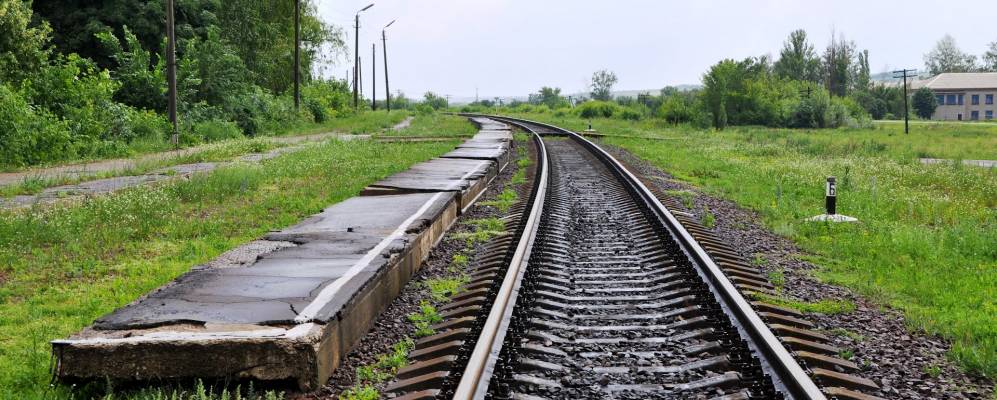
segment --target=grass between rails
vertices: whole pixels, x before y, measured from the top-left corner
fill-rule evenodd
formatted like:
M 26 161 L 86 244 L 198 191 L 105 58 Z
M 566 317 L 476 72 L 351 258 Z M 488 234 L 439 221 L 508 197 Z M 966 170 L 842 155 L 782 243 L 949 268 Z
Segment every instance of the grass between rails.
M 0 285 L 0 398 L 67 398 L 66 387 L 46 388 L 49 380 L 49 341 L 73 333 L 104 314 L 173 279 L 191 267 L 273 229 L 288 226 L 329 205 L 355 195 L 366 184 L 452 149 L 456 142 L 411 143 L 378 143 L 370 141 L 328 142 L 257 164 L 239 164 L 153 188 L 135 188 L 81 203 L 16 212 L 0 212 L 0 273 L 7 277 Z
M 797 242 L 809 255 L 808 260 L 823 267 L 818 274 L 824 280 L 845 285 L 874 300 L 903 310 L 911 327 L 942 336 L 954 342 L 950 356 L 967 370 L 991 377 L 997 376 L 997 170 L 952 164 L 922 165 L 914 159 L 919 156 L 997 159 L 997 132 L 992 125 L 942 124 L 923 130 L 913 126 L 911 135 L 890 137 L 890 129 L 807 131 L 737 128 L 721 132 L 695 131 L 684 127 L 674 128 L 647 121 L 633 123 L 597 120 L 594 125 L 605 134 L 638 133 L 670 140 L 607 138 L 605 142 L 620 146 L 677 177 L 702 188 L 706 193 L 735 201 L 742 206 L 755 210 L 770 229 Z M 806 224 L 802 219 L 823 212 L 823 181 L 829 175 L 838 176 L 838 212 L 858 218 L 861 222 L 853 224 Z M 588 125 L 586 120 L 556 118 L 546 115 L 529 116 L 575 129 Z

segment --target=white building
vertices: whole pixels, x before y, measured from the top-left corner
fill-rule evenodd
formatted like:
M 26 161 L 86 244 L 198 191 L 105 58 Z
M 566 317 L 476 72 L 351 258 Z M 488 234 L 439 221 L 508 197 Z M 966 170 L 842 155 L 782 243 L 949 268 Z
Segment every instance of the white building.
M 995 102 L 995 95 L 997 95 L 997 72 L 989 73 L 943 73 L 928 79 L 911 82 L 911 87 L 914 91 L 924 86 L 930 89 L 935 93 L 938 103 L 938 107 L 932 116 L 932 120 L 992 120 L 997 109 Z

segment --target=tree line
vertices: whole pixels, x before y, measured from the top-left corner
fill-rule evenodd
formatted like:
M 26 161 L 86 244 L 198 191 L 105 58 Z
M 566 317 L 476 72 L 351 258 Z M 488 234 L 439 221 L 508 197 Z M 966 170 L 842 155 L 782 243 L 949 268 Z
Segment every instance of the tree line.
M 810 128 L 859 127 L 869 125 L 872 119 L 898 119 L 905 113 L 904 91 L 901 84 L 874 82 L 871 75 L 868 50 L 860 50 L 854 41 L 847 40 L 843 34 L 832 32 L 831 41 L 819 53 L 804 29 L 790 32 L 775 60 L 768 56 L 749 57 L 742 60 L 725 59 L 710 67 L 703 76 L 701 89 L 681 91 L 673 87 L 666 87 L 657 94 L 642 94 L 635 97 L 612 97 L 612 89 L 618 79 L 614 73 L 602 69 L 592 75 L 589 97 L 576 99 L 577 107 L 561 94 L 561 88 L 544 86 L 525 101 L 513 101 L 503 106 L 522 112 L 553 112 L 557 114 L 573 113 L 584 118 L 609 117 L 626 119 L 659 118 L 675 124 L 688 123 L 701 127 L 723 129 L 729 125 L 757 125 L 775 127 Z M 989 50 L 980 57 L 983 63 L 976 63 L 976 57 L 960 51 L 951 36 L 945 35 L 924 58 L 927 71 L 932 74 L 946 72 L 997 71 L 997 42 L 990 43 Z M 935 106 L 934 95 L 926 88 L 915 95 L 912 104 L 920 118 L 930 118 Z M 501 105 L 497 99 L 480 101 L 465 107 L 468 112 Z
M 83 4 L 69 0 L 24 1 L 0 0 L 0 164 L 10 167 L 81 158 L 124 155 L 136 148 L 164 146 L 171 128 L 164 116 L 166 105 L 164 1 L 104 0 Z M 176 3 L 177 71 L 181 141 L 186 144 L 270 132 L 303 123 L 319 122 L 350 110 L 349 88 L 345 82 L 317 77 L 311 73 L 324 56 L 334 56 L 345 50 L 341 29 L 321 22 L 313 1 L 303 0 L 301 29 L 303 93 L 303 108 L 297 112 L 293 106 L 293 2 L 263 2 L 252 0 L 184 0 Z

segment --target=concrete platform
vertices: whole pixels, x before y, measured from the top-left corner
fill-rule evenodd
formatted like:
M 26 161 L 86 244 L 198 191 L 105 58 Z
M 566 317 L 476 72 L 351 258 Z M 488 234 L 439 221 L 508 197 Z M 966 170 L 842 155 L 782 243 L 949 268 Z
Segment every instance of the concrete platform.
M 507 124 L 496 121 L 489 118 L 481 117 L 471 117 L 470 120 L 479 127 L 480 130 L 509 130 L 511 129 Z
M 52 341 L 55 377 L 65 381 L 102 379 L 137 380 L 184 378 L 246 378 L 295 381 L 303 391 L 316 388 L 326 381 L 346 354 L 368 330 L 378 315 L 398 294 L 464 208 L 473 202 L 500 170 L 496 159 L 440 158 L 420 164 L 382 181 L 394 194 L 355 197 L 332 206 L 298 223 L 228 252 L 206 264 L 197 266 L 172 282 L 95 321 L 93 325 L 66 339 Z M 508 142 L 492 140 L 493 147 L 464 147 L 474 155 L 508 149 Z
M 454 192 L 457 196 L 462 211 L 468 208 L 484 190 L 489 182 L 498 174 L 499 170 L 497 163 L 489 159 L 440 158 L 417 164 L 408 170 L 388 177 L 369 186 L 360 193 L 364 196 L 374 196 L 404 193 L 412 193 L 441 191 Z
M 511 142 L 513 138 L 511 131 L 491 130 L 482 130 L 473 137 L 473 139 L 488 140 L 488 139 L 495 140 L 500 140 L 508 142 Z
M 457 217 L 456 195 L 452 191 L 371 197 L 355 197 L 333 206 L 299 224 L 269 235 L 249 248 L 236 249 L 256 256 L 254 261 L 237 267 L 199 266 L 173 282 L 128 305 L 97 320 L 93 326 L 69 338 L 52 342 L 57 362 L 55 372 L 59 378 L 103 378 L 134 379 L 200 377 L 250 377 L 269 380 L 294 379 L 303 388 L 313 388 L 325 381 L 339 362 L 343 352 L 363 336 L 380 310 L 390 303 Z

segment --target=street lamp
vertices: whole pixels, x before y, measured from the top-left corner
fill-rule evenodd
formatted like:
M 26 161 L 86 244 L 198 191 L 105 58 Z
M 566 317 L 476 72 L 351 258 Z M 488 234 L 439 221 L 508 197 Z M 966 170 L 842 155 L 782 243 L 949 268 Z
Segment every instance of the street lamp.
M 358 89 L 359 90 L 357 77 L 359 73 L 359 14 L 373 7 L 374 3 L 373 2 L 355 13 L 355 53 L 354 76 L 354 105 L 355 109 L 358 108 L 359 101 L 358 94 Z
M 393 24 L 397 20 L 393 20 L 382 28 L 382 48 L 383 52 L 384 74 L 385 80 L 386 102 L 386 109 L 390 114 L 390 91 L 388 77 L 387 53 L 386 48 L 386 35 L 385 30 Z

